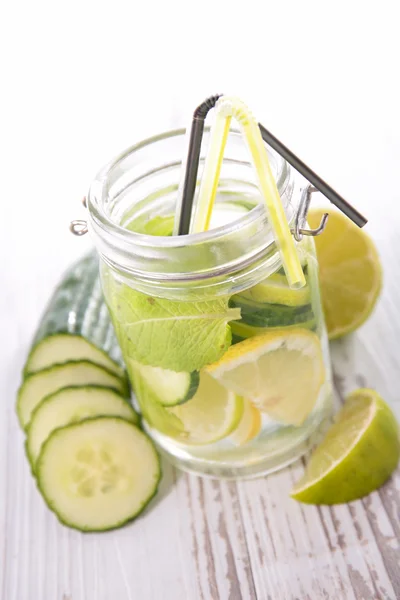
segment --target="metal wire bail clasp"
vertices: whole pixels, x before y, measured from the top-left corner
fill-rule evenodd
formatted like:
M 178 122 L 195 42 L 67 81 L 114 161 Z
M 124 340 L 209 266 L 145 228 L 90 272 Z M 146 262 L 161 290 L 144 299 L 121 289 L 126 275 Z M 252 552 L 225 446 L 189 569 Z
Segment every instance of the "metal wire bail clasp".
M 310 205 L 312 193 L 319 191 L 314 186 L 308 185 L 302 192 L 298 211 L 296 217 L 294 227 L 291 231 L 296 241 L 300 242 L 304 235 L 314 237 L 319 235 L 324 231 L 329 215 L 328 213 L 324 213 L 321 219 L 319 226 L 315 229 L 305 229 L 307 216 Z
M 85 235 L 88 231 L 87 225 L 87 221 L 85 220 L 74 220 L 70 222 L 70 224 L 69 228 L 72 233 L 77 236 L 81 236 Z M 82 199 L 82 203 L 85 208 L 87 208 L 86 196 Z

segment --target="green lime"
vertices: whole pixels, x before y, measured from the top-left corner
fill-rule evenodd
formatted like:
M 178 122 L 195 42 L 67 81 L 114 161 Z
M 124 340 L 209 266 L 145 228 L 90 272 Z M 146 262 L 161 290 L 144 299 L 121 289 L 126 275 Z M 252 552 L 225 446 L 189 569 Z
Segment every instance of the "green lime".
M 290 495 L 295 499 L 308 504 L 337 504 L 351 501 L 362 497 L 379 488 L 390 476 L 398 464 L 400 453 L 400 441 L 398 424 L 392 411 L 375 390 L 360 389 L 350 394 L 325 438 L 312 455 L 303 477 L 294 487 Z

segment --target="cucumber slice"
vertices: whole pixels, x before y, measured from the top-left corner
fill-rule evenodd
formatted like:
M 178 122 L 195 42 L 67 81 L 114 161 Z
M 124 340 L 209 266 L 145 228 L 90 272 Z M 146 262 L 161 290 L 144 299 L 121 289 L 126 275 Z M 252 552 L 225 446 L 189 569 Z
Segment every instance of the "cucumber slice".
M 22 427 L 26 428 L 30 420 L 32 411 L 45 397 L 64 387 L 75 385 L 77 386 L 94 384 L 113 388 L 120 393 L 127 396 L 127 388 L 124 381 L 112 373 L 103 368 L 88 361 L 72 361 L 67 363 L 59 365 L 55 365 L 26 377 L 18 392 L 17 405 L 17 413 Z
M 233 308 L 240 308 L 242 317 L 240 322 L 257 327 L 284 327 L 297 324 L 311 320 L 314 316 L 311 304 L 307 304 L 298 306 L 287 306 L 283 305 L 262 303 L 243 298 L 238 295 L 232 297 L 229 302 L 229 306 Z
M 33 411 L 27 433 L 26 449 L 33 471 L 42 446 L 45 441 L 54 430 L 90 417 L 107 416 L 119 416 L 138 425 L 139 417 L 129 403 L 112 389 L 104 387 L 92 385 L 88 386 L 63 388 L 45 398 Z
M 139 405 L 140 411 L 146 421 L 153 427 L 166 435 L 175 436 L 183 434 L 184 430 L 183 424 L 178 417 L 171 413 L 160 403 L 152 390 L 144 382 L 143 378 L 133 364 L 128 363 L 128 369 L 132 382 L 134 391 Z M 134 363 L 136 361 L 130 361 L 130 363 Z
M 57 364 L 61 364 L 72 361 L 87 360 L 105 368 L 114 373 L 121 378 L 125 377 L 124 370 L 110 358 L 107 354 L 83 337 L 76 335 L 64 333 L 50 334 L 35 345 L 28 358 L 24 371 L 25 376 L 39 371 L 50 366 Z
M 97 417 L 57 429 L 52 433 L 43 446 L 37 462 L 37 476 L 38 486 L 48 506 L 65 525 L 83 531 L 103 531 L 119 527 L 135 518 L 145 507 L 156 492 L 161 475 L 160 461 L 152 442 L 141 430 L 132 423 L 118 417 Z
M 149 387 L 155 395 L 160 403 L 165 406 L 174 406 L 186 402 L 192 398 L 196 392 L 199 385 L 199 375 L 198 371 L 188 372 L 178 372 L 167 369 L 142 364 L 135 361 L 131 361 L 135 370 L 139 372 L 142 378 L 143 384 Z

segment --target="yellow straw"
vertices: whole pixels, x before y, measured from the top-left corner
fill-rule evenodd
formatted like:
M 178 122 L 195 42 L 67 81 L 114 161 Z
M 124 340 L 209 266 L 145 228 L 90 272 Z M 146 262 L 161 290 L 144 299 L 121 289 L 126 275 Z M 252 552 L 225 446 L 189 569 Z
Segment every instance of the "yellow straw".
M 224 116 L 220 112 L 216 117 L 210 133 L 210 141 L 201 182 L 196 209 L 191 226 L 190 233 L 200 233 L 209 229 L 211 217 L 217 191 L 221 168 L 223 161 L 223 157 L 231 122 L 231 115 Z
M 195 214 L 190 233 L 197 233 L 209 229 L 211 215 L 216 195 L 231 118 L 234 117 L 239 123 L 251 154 L 258 180 L 260 190 L 265 201 L 267 212 L 289 284 L 291 288 L 302 288 L 306 283 L 304 275 L 296 248 L 273 175 L 271 169 L 266 149 L 257 123 L 247 106 L 239 99 L 232 97 L 223 97 L 217 102 L 215 120 L 211 133 L 210 144 L 206 160 Z

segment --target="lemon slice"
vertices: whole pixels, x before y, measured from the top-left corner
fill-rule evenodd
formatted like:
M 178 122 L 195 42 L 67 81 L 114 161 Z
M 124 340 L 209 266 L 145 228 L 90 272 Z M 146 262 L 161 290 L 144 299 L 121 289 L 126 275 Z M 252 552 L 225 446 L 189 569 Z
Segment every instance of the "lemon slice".
M 321 346 L 318 337 L 310 331 L 298 329 L 294 330 L 281 329 L 272 331 L 263 335 L 247 339 L 230 347 L 220 360 L 207 367 L 207 371 L 229 389 L 251 400 L 260 410 L 279 422 L 294 425 L 301 425 L 313 409 L 324 381 L 324 366 Z
M 193 398 L 184 404 L 168 409 L 168 412 L 178 418 L 184 429 L 184 433 L 177 436 L 186 443 L 197 444 L 207 444 L 215 442 L 227 436 L 236 428 L 242 417 L 243 411 L 243 399 L 227 389 L 205 372 L 201 372 L 198 390 Z
M 242 417 L 238 426 L 231 434 L 230 438 L 236 445 L 241 446 L 253 439 L 259 434 L 262 424 L 262 415 L 258 408 L 252 404 L 248 399 L 244 399 L 244 408 Z
M 260 327 L 249 325 L 245 323 L 237 322 L 230 323 L 231 329 L 233 334 L 242 339 L 263 335 L 267 332 L 275 331 L 275 329 L 281 330 L 281 328 L 265 327 Z M 285 328 L 285 330 L 296 329 L 307 329 L 311 330 L 317 327 L 317 322 L 315 318 L 310 319 L 310 320 L 296 324 L 288 325 Z
M 368 318 L 374 307 L 382 285 L 382 271 L 378 255 L 374 244 L 368 235 L 339 212 L 331 211 L 327 225 L 323 234 L 315 238 L 316 247 L 320 273 L 320 279 L 322 298 L 329 339 L 338 338 L 355 330 Z M 308 220 L 311 227 L 317 227 L 324 211 L 319 209 L 309 211 Z
M 375 390 L 360 389 L 349 395 L 335 422 L 320 445 L 316 449 L 311 457 L 304 476 L 295 486 L 291 493 L 292 497 L 304 503 L 319 504 L 336 504 L 351 501 L 362 497 L 377 489 L 387 480 L 398 464 L 400 453 L 400 446 L 398 425 L 392 411 Z
M 247 290 L 240 293 L 240 296 L 258 302 L 291 306 L 301 306 L 309 303 L 311 299 L 310 289 L 308 285 L 298 289 L 293 289 L 289 287 L 286 276 L 279 273 L 275 273 L 260 283 Z

